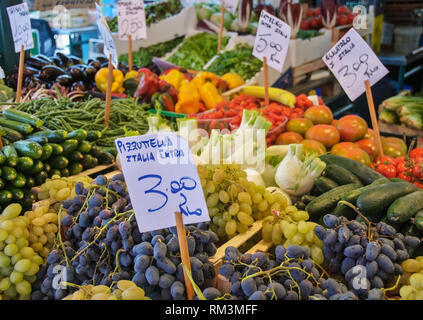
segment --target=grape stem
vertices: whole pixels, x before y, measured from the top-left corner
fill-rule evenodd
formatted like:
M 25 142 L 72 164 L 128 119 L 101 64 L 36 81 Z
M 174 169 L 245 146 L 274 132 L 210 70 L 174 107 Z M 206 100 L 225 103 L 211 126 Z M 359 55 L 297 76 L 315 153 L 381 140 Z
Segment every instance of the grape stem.
M 70 265 L 69 260 L 66 253 L 63 241 L 62 242 L 61 231 L 61 215 L 62 209 L 63 207 L 61 206 L 58 213 L 58 236 L 60 244 L 62 248 L 62 249 L 65 259 L 67 267 L 71 266 Z
M 342 200 L 341 199 L 338 203 L 344 204 L 345 205 L 351 208 L 360 216 L 365 220 L 368 225 L 368 239 L 371 241 L 373 238 L 373 234 L 371 228 L 372 223 L 363 215 L 357 207 L 350 203 L 346 201 Z

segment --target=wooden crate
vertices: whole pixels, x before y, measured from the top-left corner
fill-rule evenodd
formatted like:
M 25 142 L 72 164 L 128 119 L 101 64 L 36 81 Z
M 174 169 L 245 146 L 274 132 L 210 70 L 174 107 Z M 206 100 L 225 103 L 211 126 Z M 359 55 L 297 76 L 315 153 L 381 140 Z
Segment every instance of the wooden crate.
M 315 60 L 293 68 L 292 69 L 293 84 L 294 86 L 298 84 L 303 78 L 306 75 L 310 74 L 315 71 L 320 70 L 322 70 L 326 68 L 326 64 L 324 62 L 321 58 Z

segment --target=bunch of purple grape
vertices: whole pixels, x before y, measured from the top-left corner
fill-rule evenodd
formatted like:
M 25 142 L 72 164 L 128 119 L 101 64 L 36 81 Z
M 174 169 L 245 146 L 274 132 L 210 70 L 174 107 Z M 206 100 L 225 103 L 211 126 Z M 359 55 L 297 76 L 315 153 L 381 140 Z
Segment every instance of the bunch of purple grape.
M 393 227 L 383 222 L 380 222 L 373 226 L 368 227 L 366 224 L 355 221 L 350 221 L 344 217 L 340 217 L 330 214 L 324 216 L 323 220 L 328 229 L 320 225 L 315 227 L 315 235 L 324 242 L 323 252 L 325 261 L 328 265 L 328 269 L 331 274 L 344 275 L 346 285 L 361 299 L 366 299 L 371 289 L 378 288 L 385 288 L 388 284 L 394 280 L 394 276 L 402 274 L 401 262 L 409 258 L 409 252 L 420 245 L 420 239 L 413 236 L 405 236 L 401 233 L 397 233 Z

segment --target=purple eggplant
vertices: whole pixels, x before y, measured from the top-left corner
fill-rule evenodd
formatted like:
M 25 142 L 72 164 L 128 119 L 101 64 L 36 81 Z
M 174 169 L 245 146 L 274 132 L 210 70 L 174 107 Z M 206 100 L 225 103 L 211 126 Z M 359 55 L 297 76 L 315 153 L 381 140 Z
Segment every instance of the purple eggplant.
M 55 65 L 45 65 L 40 71 L 39 75 L 42 80 L 52 81 L 56 80 L 57 77 L 66 73 L 63 69 Z
M 57 83 L 62 86 L 66 87 L 70 87 L 73 83 L 74 82 L 73 78 L 69 75 L 67 74 L 63 74 L 56 78 L 56 83 Z

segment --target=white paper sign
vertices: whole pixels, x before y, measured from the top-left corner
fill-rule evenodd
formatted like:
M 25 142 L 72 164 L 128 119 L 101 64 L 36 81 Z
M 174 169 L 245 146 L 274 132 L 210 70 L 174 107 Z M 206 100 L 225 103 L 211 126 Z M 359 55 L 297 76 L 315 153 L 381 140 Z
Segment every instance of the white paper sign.
M 121 1 L 117 3 L 118 7 L 118 31 L 120 40 L 127 40 L 129 35 L 131 35 L 133 40 L 139 40 L 147 38 L 145 17 L 144 4 L 143 0 L 131 0 L 129 1 Z
M 239 0 L 223 0 L 225 5 L 225 10 L 233 14 L 237 11 Z
M 7 9 L 9 19 L 16 53 L 21 51 L 21 46 L 24 45 L 24 51 L 34 48 L 34 44 L 32 36 L 32 31 L 30 19 L 29 11 L 27 3 L 23 3 L 21 4 L 9 7 Z
M 282 71 L 290 40 L 291 29 L 289 25 L 283 22 L 283 21 L 263 10 L 262 9 L 255 40 L 253 55 L 263 61 L 263 57 L 267 57 L 267 64 L 274 69 L 282 73 Z
M 314 105 L 316 106 L 319 105 L 319 100 L 317 95 L 310 95 L 312 96 L 308 96 L 308 98 L 313 104 Z
M 0 67 L 0 79 L 4 79 L 5 77 L 5 73 L 1 66 Z
M 173 133 L 161 133 L 119 138 L 114 141 L 121 160 L 122 168 L 139 228 L 140 232 L 145 232 L 170 227 L 176 225 L 174 213 L 180 211 L 183 215 L 184 224 L 200 223 L 210 220 L 200 181 L 187 140 Z
M 366 91 L 364 81 L 369 79 L 370 85 L 373 85 L 386 75 L 389 72 L 376 55 L 364 40 L 357 32 L 354 28 L 351 28 L 322 59 L 337 79 L 348 96 L 351 101 L 353 101 Z
M 118 57 L 115 44 L 113 39 L 112 34 L 105 19 L 100 6 L 96 3 L 97 19 L 97 25 L 104 42 L 104 53 L 107 57 L 108 58 L 110 54 L 112 58 L 111 61 L 112 63 L 115 68 L 118 68 Z

